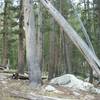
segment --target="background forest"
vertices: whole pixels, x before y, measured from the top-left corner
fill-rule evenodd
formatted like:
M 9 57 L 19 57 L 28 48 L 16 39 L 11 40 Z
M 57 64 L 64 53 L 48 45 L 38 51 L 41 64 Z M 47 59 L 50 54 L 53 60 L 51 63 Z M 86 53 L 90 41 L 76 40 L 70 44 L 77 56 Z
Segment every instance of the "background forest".
M 84 78 L 89 77 L 87 76 L 92 76 L 92 70 L 87 62 L 82 55 L 69 38 L 65 36 L 63 29 L 59 26 L 53 18 L 47 11 L 40 3 L 39 0 L 33 0 L 33 7 L 35 23 L 36 30 L 36 34 L 42 33 L 41 34 L 36 36 L 36 42 L 42 44 L 40 45 L 39 46 L 39 56 L 41 56 L 39 61 L 43 75 L 48 75 L 48 79 L 52 79 L 54 77 L 62 75 L 67 73 L 71 73 Z M 22 0 L 0 0 L 0 64 L 4 66 L 9 65 L 10 67 L 8 68 L 12 69 L 16 69 L 20 73 L 24 73 L 24 70 L 27 71 L 26 56 L 25 34 L 24 30 L 23 13 L 23 4 Z M 50 0 L 55 7 L 64 17 L 72 26 L 88 45 L 88 40 L 87 42 L 85 35 L 84 37 L 84 33 L 86 30 L 88 34 L 92 43 L 97 56 L 100 60 L 100 0 Z M 91 81 L 91 77 L 90 78 L 90 83 Z M 81 26 L 84 25 L 84 27 Z

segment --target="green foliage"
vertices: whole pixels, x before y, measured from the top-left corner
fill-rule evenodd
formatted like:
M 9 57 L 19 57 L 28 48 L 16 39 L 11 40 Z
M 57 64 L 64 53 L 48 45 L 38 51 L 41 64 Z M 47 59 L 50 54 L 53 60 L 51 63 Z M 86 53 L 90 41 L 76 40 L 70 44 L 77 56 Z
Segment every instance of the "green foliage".
M 14 6 L 13 3 L 13 1 L 11 0 L 5 0 L 5 4 L 6 2 L 7 4 L 6 12 L 7 10 L 6 15 L 6 21 L 7 19 L 6 24 L 7 30 L 6 30 L 3 28 L 4 26 L 3 27 L 4 23 L 5 18 L 4 20 L 4 15 L 5 13 L 3 8 L 3 12 L 0 13 L 0 17 L 2 25 L 2 27 L 0 31 L 0 39 L 1 37 L 2 38 L 3 35 L 6 31 L 8 34 L 8 40 L 9 44 L 8 42 L 9 48 L 8 47 L 9 56 L 8 54 L 10 62 L 10 63 L 12 67 L 12 68 L 16 68 L 14 67 L 18 65 L 17 64 L 18 60 L 17 62 L 18 56 L 18 48 L 17 50 L 18 44 L 18 35 L 19 31 L 18 24 L 17 20 L 19 19 L 19 4 L 18 6 Z M 2 39 L 1 39 L 0 40 L 0 62 L 2 65 L 2 43 L 3 45 Z
M 7 14 L 6 19 L 7 17 L 7 23 L 8 29 L 6 30 L 3 29 L 4 15 L 4 9 L 0 14 L 0 63 L 2 63 L 2 42 L 2 36 L 5 31 L 8 32 L 9 36 L 9 53 L 10 63 L 13 69 L 14 68 L 17 66 L 18 60 L 18 44 L 19 24 L 19 16 L 20 18 L 19 11 L 20 13 L 19 5 L 15 6 L 12 1 L 13 0 L 7 0 L 5 1 L 9 3 L 9 5 L 7 9 Z M 100 13 L 99 14 L 96 12 L 100 12 L 100 11 L 98 11 L 95 9 L 93 3 L 92 6 L 90 1 L 90 8 L 87 8 L 87 3 L 84 4 L 83 2 L 82 5 L 80 0 L 76 5 L 76 9 L 81 18 L 84 25 L 90 37 L 92 43 L 96 52 L 97 56 L 100 58 L 100 20 Z M 62 14 L 68 21 L 80 36 L 85 40 L 86 40 L 83 34 L 82 29 L 76 15 L 75 16 L 75 12 L 73 9 L 72 5 L 71 5 L 69 0 L 61 0 L 61 4 L 60 5 L 60 0 L 52 0 L 54 1 L 53 4 Z M 47 69 L 49 62 L 49 57 L 50 41 L 50 37 L 49 39 L 51 28 L 50 23 L 50 19 L 52 16 L 48 13 L 46 9 L 42 7 L 42 13 L 43 19 L 42 17 L 43 23 L 42 29 L 44 42 L 43 40 L 43 51 L 44 63 L 44 67 L 46 67 Z M 84 65 L 85 60 L 81 54 L 73 44 L 68 40 L 66 40 L 71 47 L 70 49 L 71 53 L 70 56 L 71 56 L 72 72 L 74 73 L 78 73 L 82 76 L 85 76 L 86 72 L 88 72 L 89 69 L 88 64 Z M 64 64 L 63 57 L 66 57 L 63 55 L 62 59 L 60 59 L 60 53 L 64 52 L 63 51 L 63 50 L 60 43 L 61 42 L 60 38 L 61 34 L 60 32 L 60 28 L 56 22 L 55 23 L 55 31 L 54 29 L 56 36 L 55 42 L 55 46 L 57 49 L 58 54 L 57 57 L 58 57 L 55 67 L 60 66 L 59 68 L 59 70 L 63 70 L 63 68 L 60 68 L 60 67 L 64 66 Z M 33 8 L 35 11 L 36 13 L 38 5 L 34 5 Z M 36 17 L 36 22 L 37 20 L 37 14 Z M 62 60 L 61 62 L 59 61 Z M 60 63 L 62 64 L 59 64 Z

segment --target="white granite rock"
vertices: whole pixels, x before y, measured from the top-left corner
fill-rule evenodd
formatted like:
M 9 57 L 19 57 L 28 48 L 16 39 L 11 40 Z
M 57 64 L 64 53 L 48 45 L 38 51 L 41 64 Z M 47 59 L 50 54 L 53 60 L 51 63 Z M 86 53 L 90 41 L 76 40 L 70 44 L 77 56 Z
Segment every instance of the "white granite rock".
M 53 87 L 54 86 L 49 85 L 45 87 L 45 90 L 49 92 L 52 92 L 57 90 Z
M 71 74 L 65 74 L 65 75 L 58 77 L 57 77 L 53 79 L 52 79 L 50 83 L 53 84 L 55 84 L 60 85 L 65 87 L 69 87 L 76 90 L 79 89 L 77 90 L 89 91 L 97 93 L 100 93 L 100 89 L 96 89 L 93 85 L 93 84 L 87 82 L 83 82 L 85 81 L 79 79 L 73 75 Z

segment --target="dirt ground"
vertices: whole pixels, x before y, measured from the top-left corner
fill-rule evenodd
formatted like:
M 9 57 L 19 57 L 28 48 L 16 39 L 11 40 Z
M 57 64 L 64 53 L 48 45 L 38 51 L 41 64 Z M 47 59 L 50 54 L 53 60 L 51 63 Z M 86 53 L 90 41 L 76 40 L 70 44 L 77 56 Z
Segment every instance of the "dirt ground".
M 48 99 L 36 99 L 36 98 L 34 99 L 33 96 L 34 95 L 41 96 L 41 97 L 43 96 L 55 98 L 60 98 L 58 99 L 61 100 L 100 100 L 100 94 L 96 94 L 88 92 L 78 91 L 80 90 L 74 90 L 73 92 L 73 90 L 69 88 L 65 88 L 60 86 L 53 86 L 58 90 L 54 92 L 49 92 L 44 90 L 46 89 L 44 89 L 47 84 L 46 80 L 44 83 L 46 83 L 42 86 L 34 89 L 33 88 L 29 86 L 28 80 L 15 80 L 10 78 L 11 74 L 5 73 L 0 73 L 0 100 L 47 100 Z M 49 99 L 51 100 L 55 100 L 55 99 Z M 59 100 L 57 99 L 56 99 L 57 100 Z

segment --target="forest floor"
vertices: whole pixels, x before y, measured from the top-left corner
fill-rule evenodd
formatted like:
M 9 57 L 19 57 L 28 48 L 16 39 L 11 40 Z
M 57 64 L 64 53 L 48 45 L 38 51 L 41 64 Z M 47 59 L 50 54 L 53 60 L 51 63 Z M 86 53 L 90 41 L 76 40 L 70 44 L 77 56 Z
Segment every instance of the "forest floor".
M 53 92 L 51 92 L 45 91 L 45 87 L 47 86 L 48 82 L 46 81 L 45 80 L 44 85 L 35 89 L 31 89 L 33 88 L 29 86 L 28 80 L 15 80 L 10 78 L 11 74 L 5 73 L 0 73 L 0 100 L 100 100 L 100 94 L 96 94 L 88 92 L 80 91 L 79 90 L 73 91 L 73 90 L 69 88 L 65 88 L 60 86 L 55 86 L 57 85 L 53 86 L 59 91 Z

